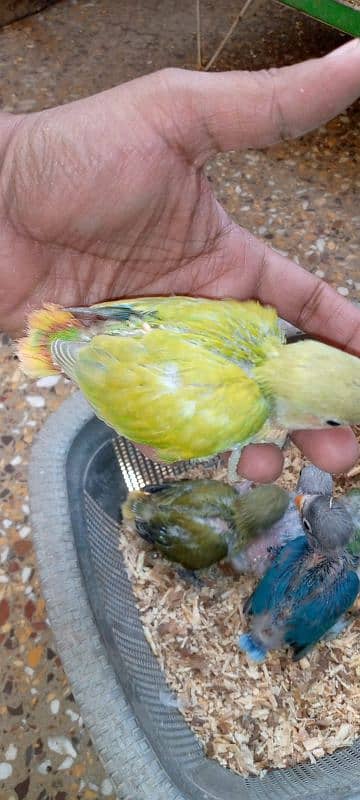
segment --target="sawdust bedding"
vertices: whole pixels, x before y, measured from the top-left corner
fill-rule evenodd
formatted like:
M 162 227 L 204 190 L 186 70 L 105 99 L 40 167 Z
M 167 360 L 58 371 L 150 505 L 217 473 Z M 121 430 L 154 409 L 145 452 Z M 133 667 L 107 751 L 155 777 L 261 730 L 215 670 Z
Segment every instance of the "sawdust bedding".
M 169 688 L 176 693 L 179 709 L 204 746 L 206 754 L 241 775 L 262 775 L 268 768 L 293 766 L 302 762 L 313 762 L 325 754 L 351 744 L 360 733 L 360 599 L 349 612 L 350 624 L 346 631 L 335 639 L 320 644 L 306 657 L 294 664 L 286 651 L 272 653 L 262 665 L 251 664 L 245 655 L 238 650 L 236 642 L 239 633 L 248 629 L 242 610 L 243 604 L 255 586 L 256 579 L 234 575 L 228 566 L 220 565 L 200 572 L 201 586 L 191 583 L 174 567 L 137 536 L 122 528 L 120 544 L 148 643 L 164 671 Z M 295 487 L 302 461 L 297 450 L 293 447 L 286 455 L 285 467 L 279 483 L 289 489 Z M 351 478 L 341 477 L 336 484 L 336 495 L 360 485 L 358 474 Z M 214 471 L 214 477 L 225 478 L 225 470 L 218 466 Z M 201 470 L 195 468 L 190 477 L 201 477 Z

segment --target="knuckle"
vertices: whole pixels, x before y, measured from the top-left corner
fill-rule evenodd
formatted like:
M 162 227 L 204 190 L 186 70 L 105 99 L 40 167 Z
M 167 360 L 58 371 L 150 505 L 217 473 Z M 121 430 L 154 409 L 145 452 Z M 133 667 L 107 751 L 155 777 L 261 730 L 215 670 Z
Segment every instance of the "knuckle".
M 318 280 L 312 289 L 299 312 L 296 323 L 300 328 L 306 330 L 312 327 L 312 326 L 319 318 L 323 316 L 322 311 L 323 305 L 327 306 L 326 297 L 328 290 L 327 285 L 320 280 Z
M 280 140 L 284 140 L 292 137 L 293 135 L 289 121 L 284 111 L 281 96 L 281 84 L 279 70 L 275 68 L 270 68 L 266 70 L 261 70 L 257 75 L 268 97 L 269 107 L 269 116 L 273 123 L 277 135 Z

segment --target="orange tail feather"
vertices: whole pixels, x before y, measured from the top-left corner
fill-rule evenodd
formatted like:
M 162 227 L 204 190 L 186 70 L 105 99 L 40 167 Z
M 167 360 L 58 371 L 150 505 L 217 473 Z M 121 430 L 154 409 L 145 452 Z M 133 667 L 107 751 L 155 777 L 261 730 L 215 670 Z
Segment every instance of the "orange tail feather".
M 46 304 L 42 309 L 36 310 L 29 315 L 27 336 L 18 341 L 17 352 L 22 368 L 27 375 L 34 378 L 57 374 L 60 370 L 53 364 L 49 345 L 53 339 L 63 332 L 81 327 L 81 323 L 67 310 L 54 304 Z

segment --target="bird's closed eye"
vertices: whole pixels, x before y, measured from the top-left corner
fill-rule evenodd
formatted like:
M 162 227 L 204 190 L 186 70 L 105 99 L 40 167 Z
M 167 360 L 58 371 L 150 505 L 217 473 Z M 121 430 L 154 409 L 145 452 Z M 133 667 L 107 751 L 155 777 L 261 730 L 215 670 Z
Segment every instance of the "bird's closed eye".
M 312 533 L 312 529 L 311 525 L 308 520 L 304 518 L 303 521 L 303 525 L 306 530 L 310 533 Z
M 341 423 L 335 420 L 327 420 L 326 423 L 329 426 L 333 427 L 337 427 L 341 425 Z

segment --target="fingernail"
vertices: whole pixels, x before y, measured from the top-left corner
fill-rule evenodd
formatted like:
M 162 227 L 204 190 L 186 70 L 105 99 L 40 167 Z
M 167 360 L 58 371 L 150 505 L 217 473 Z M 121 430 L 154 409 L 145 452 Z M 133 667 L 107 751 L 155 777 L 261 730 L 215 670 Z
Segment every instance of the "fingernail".
M 359 48 L 360 44 L 360 38 L 356 38 L 352 39 L 345 44 L 335 50 L 331 52 L 327 55 L 328 58 L 332 58 L 343 57 L 343 55 L 351 52 Z

